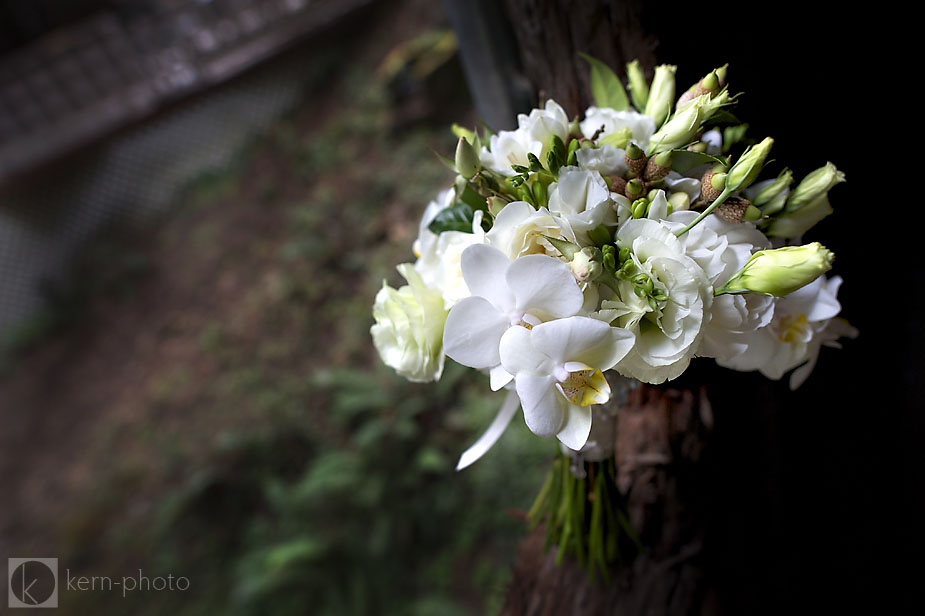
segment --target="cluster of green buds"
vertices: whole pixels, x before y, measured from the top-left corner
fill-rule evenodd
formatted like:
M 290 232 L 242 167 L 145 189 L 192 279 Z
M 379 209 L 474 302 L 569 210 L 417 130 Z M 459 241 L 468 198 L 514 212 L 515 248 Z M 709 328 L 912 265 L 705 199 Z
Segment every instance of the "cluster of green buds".
M 725 85 L 726 67 L 724 66 L 711 72 L 685 93 L 678 102 L 675 111 L 654 135 L 650 139 L 649 151 L 650 155 L 686 146 L 695 141 L 703 129 L 703 124 L 708 120 L 721 108 L 734 102 Z M 656 125 L 661 125 L 660 121 L 656 117 Z M 672 74 L 672 96 L 673 94 L 673 72 Z
M 714 95 L 718 94 L 726 82 L 728 64 L 712 71 L 683 93 L 679 99 L 676 106 L 679 109 L 692 100 L 705 94 Z
M 631 256 L 631 250 L 627 247 L 618 247 L 610 243 L 602 248 L 602 263 L 604 272 L 612 278 L 608 280 L 606 275 L 599 278 L 603 282 L 608 282 L 609 286 L 614 287 L 617 281 L 624 281 L 630 283 L 636 296 L 646 301 L 652 310 L 656 310 L 660 304 L 668 300 L 667 290 L 661 283 L 657 283 L 651 276 L 640 270 Z
M 626 177 L 608 177 L 610 189 L 632 200 L 643 198 L 653 189 L 663 187 L 663 180 L 672 169 L 672 152 L 668 151 L 649 157 L 634 143 L 630 143 L 625 150 Z

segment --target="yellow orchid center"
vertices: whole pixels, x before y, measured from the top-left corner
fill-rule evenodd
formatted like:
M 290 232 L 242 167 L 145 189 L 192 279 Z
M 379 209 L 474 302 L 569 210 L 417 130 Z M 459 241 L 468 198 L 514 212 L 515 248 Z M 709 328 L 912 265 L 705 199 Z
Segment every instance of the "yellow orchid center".
M 790 343 L 805 341 L 811 338 L 812 334 L 807 317 L 802 313 L 797 315 L 787 315 L 780 320 L 778 331 L 778 338 L 781 342 Z
M 558 382 L 556 386 L 562 395 L 571 403 L 584 407 L 592 405 L 605 403 L 610 399 L 611 389 L 601 370 L 589 369 L 570 372 L 565 380 Z

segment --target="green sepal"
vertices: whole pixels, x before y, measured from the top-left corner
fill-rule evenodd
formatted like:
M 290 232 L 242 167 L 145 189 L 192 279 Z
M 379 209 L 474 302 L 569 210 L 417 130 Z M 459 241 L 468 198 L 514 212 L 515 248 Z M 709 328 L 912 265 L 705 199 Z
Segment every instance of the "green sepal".
M 543 235 L 543 237 L 553 245 L 564 257 L 570 261 L 573 259 L 575 254 L 581 250 L 581 247 L 569 241 L 551 237 L 552 236 Z
M 596 106 L 614 109 L 620 111 L 628 109 L 629 105 L 629 100 L 620 79 L 611 68 L 601 61 L 580 51 L 579 55 L 589 63 L 591 67 L 590 79 L 592 96 Z

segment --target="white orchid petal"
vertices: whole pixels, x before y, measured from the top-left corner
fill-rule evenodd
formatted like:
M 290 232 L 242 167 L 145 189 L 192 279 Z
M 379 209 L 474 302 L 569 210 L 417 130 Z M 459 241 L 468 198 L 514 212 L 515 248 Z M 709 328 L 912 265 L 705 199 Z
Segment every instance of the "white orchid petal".
M 516 376 L 522 373 L 537 374 L 550 374 L 553 367 L 549 359 L 535 349 L 531 341 L 531 331 L 519 326 L 513 326 L 506 331 L 500 340 L 500 361 L 505 370 Z
M 465 249 L 462 254 L 460 264 L 464 279 L 472 295 L 485 298 L 501 311 L 507 313 L 513 306 L 513 296 L 507 286 L 504 275 L 511 263 L 507 257 L 499 250 L 490 246 L 482 244 L 475 244 Z
M 487 300 L 481 297 L 468 297 L 454 306 L 447 317 L 443 337 L 444 351 L 446 355 L 463 365 L 478 369 L 484 369 L 494 367 L 500 363 L 499 344 L 503 334 L 510 326 L 509 320 Z
M 557 439 L 572 450 L 579 451 L 586 443 L 590 433 L 592 421 L 592 406 L 583 407 L 575 405 L 569 405 L 566 418 L 565 424 L 557 434 Z
M 551 376 L 537 376 L 530 374 L 522 373 L 515 376 L 515 385 L 520 398 L 526 424 L 530 430 L 539 436 L 546 437 L 556 435 L 562 428 L 569 403 L 555 387 L 555 379 Z
M 490 387 L 492 391 L 497 391 L 504 387 L 513 380 L 513 375 L 508 372 L 500 364 L 490 369 L 489 375 L 490 377 Z
M 542 318 L 559 318 L 574 315 L 580 310 L 584 302 L 584 297 L 574 277 L 566 264 L 552 257 L 541 255 L 528 255 L 515 260 L 508 269 L 506 277 L 508 285 L 514 296 L 515 310 L 522 312 L 530 312 Z
M 626 355 L 632 347 L 635 340 L 634 335 L 627 330 L 613 327 L 599 320 L 586 317 L 575 316 L 541 324 L 532 330 L 531 341 L 538 350 L 552 359 L 554 364 L 561 365 L 568 361 L 579 361 L 602 371 L 610 369 Z
M 463 452 L 456 467 L 457 472 L 469 466 L 480 458 L 496 443 L 507 427 L 521 403 L 515 391 L 510 391 L 506 397 L 496 416 L 488 428 L 473 445 Z

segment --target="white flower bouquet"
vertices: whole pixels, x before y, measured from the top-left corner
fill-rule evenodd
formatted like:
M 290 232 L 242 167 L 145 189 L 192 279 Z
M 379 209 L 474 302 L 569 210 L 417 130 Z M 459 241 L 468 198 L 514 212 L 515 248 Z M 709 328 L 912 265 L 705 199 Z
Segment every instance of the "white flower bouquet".
M 594 104 L 581 119 L 570 119 L 554 100 L 519 117 L 517 130 L 479 133 L 454 126 L 459 141 L 452 166 L 459 176 L 426 208 L 414 246 L 416 262 L 398 266 L 408 284 L 397 290 L 384 285 L 375 300 L 372 338 L 384 362 L 411 381 L 435 381 L 441 377 L 445 357 L 485 373 L 491 391 L 507 390 L 506 398 L 492 426 L 460 458 L 458 469 L 473 463 L 495 443 L 519 408 L 532 433 L 559 439 L 567 456 L 581 451 L 589 461 L 609 456 L 589 488 L 606 501 L 610 448 L 595 456 L 591 426 L 613 396 L 607 372 L 654 385 L 679 377 L 696 357 L 713 358 L 720 366 L 779 379 L 791 369 L 790 386 L 796 389 L 813 370 L 821 345 L 837 346 L 839 337 L 855 337 L 856 331 L 839 317 L 839 277 L 825 278 L 834 255 L 818 243 L 800 244 L 803 233 L 832 212 L 827 193 L 846 178 L 830 162 L 798 181 L 786 168 L 775 178 L 759 181 L 774 140 L 748 141 L 745 126 L 728 109 L 736 102 L 726 83 L 726 66 L 712 71 L 675 100 L 675 66 L 659 65 L 650 84 L 635 61 L 627 66 L 630 96 L 612 69 L 589 57 Z M 601 563 L 614 559 L 605 539 L 589 529 L 576 550 Z M 561 500 L 541 495 L 534 513 L 559 511 Z M 614 507 L 607 532 L 632 532 Z M 565 473 L 548 492 L 571 494 L 572 474 Z

